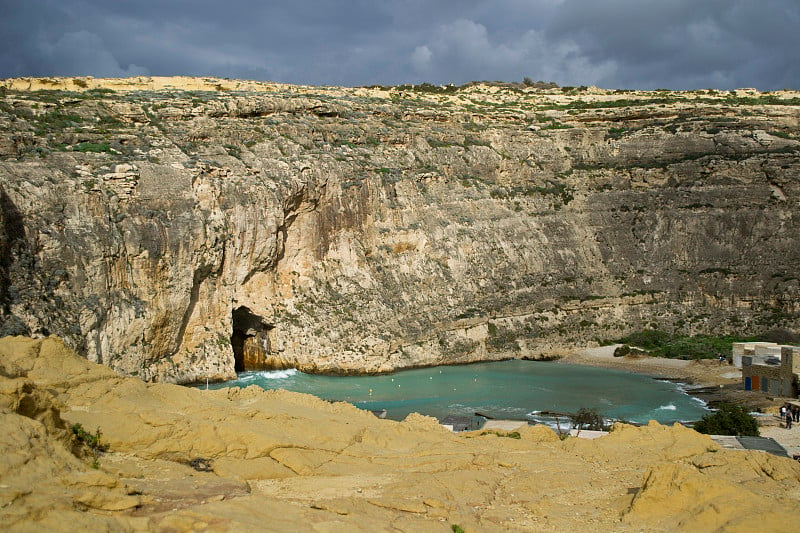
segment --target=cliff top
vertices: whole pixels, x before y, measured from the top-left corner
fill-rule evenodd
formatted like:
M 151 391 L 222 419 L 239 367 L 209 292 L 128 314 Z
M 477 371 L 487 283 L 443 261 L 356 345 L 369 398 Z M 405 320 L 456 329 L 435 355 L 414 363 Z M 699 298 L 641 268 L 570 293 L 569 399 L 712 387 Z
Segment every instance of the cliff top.
M 225 78 L 174 76 L 170 77 L 148 76 L 124 78 L 65 77 L 27 77 L 0 79 L 0 88 L 13 91 L 69 91 L 78 92 L 108 90 L 124 92 L 131 91 L 191 91 L 264 93 L 293 92 L 300 94 L 354 95 L 381 98 L 404 93 L 427 94 L 431 96 L 448 96 L 450 101 L 457 102 L 464 96 L 479 94 L 523 98 L 538 96 L 556 102 L 568 101 L 578 97 L 588 102 L 616 101 L 621 96 L 636 99 L 651 99 L 655 96 L 689 99 L 772 96 L 782 100 L 799 96 L 800 91 L 785 90 L 764 92 L 751 88 L 741 88 L 733 90 L 705 90 L 677 91 L 662 89 L 652 91 L 617 89 L 604 89 L 592 86 L 568 87 L 527 85 L 522 83 L 488 82 L 471 82 L 460 86 L 450 85 L 433 85 L 426 83 L 413 85 L 345 87 L 292 85 L 266 81 L 242 80 Z

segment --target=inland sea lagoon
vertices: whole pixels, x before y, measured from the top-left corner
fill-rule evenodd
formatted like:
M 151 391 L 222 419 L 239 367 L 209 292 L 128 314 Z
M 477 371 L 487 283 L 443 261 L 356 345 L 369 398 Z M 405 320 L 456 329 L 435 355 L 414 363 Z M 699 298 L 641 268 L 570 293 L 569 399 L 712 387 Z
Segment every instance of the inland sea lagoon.
M 375 411 L 386 410 L 387 418 L 400 420 L 414 411 L 441 419 L 449 415 L 470 416 L 479 413 L 495 418 L 526 420 L 553 425 L 554 420 L 542 412 L 575 413 L 581 408 L 592 408 L 607 418 L 643 424 L 652 419 L 664 424 L 696 421 L 709 412 L 702 402 L 690 396 L 677 384 L 631 373 L 585 366 L 518 360 L 454 366 L 443 366 L 400 371 L 390 375 L 345 377 L 306 374 L 292 369 L 288 370 L 240 373 L 236 380 L 210 385 L 211 388 L 259 386 L 265 389 L 282 389 L 311 394 L 327 400 L 348 402 L 360 408 Z

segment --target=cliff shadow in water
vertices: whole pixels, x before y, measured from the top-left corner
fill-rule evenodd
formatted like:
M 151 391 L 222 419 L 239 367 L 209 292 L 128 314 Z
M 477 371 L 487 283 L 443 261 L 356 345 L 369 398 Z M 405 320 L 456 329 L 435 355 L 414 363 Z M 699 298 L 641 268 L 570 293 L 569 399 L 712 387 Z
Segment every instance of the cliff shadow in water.
M 249 308 L 243 306 L 234 310 L 232 316 L 232 332 L 231 341 L 235 362 L 235 372 L 254 370 L 265 370 L 278 368 L 270 355 L 271 351 L 270 332 L 274 326 L 265 322 L 261 317 L 252 313 Z
M 26 335 L 30 333 L 27 327 L 16 317 L 10 314 L 10 306 L 16 298 L 10 275 L 11 269 L 25 245 L 26 234 L 23 215 L 3 188 L 0 188 L 0 336 L 21 334 Z

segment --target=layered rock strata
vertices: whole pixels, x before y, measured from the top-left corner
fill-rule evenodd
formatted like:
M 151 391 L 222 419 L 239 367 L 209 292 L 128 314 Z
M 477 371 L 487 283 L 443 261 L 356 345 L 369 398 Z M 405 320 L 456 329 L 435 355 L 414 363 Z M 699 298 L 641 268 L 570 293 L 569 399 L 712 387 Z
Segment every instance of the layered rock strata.
M 797 328 L 798 199 L 800 95 L 795 93 L 609 91 L 590 88 L 539 89 L 480 84 L 467 87 L 327 88 L 188 78 L 76 79 L 4 80 L 0 97 L 0 334 L 57 335 L 90 360 L 147 380 L 186 382 L 230 378 L 236 369 L 295 367 L 322 372 L 382 372 L 404 367 L 517 357 L 549 357 L 568 345 L 611 339 L 649 326 L 689 333 L 755 333 L 775 327 Z
M 452 531 L 456 525 L 465 531 L 573 531 L 590 528 L 605 531 L 796 531 L 796 511 L 800 506 L 800 463 L 761 452 L 722 449 L 707 436 L 682 427 L 617 425 L 609 435 L 593 440 L 569 438 L 563 442 L 546 426 L 521 428 L 517 433 L 490 432 L 453 435 L 433 419 L 412 414 L 403 422 L 381 420 L 348 404 L 326 402 L 310 396 L 255 388 L 203 390 L 122 377 L 73 353 L 58 339 L 35 340 L 19 337 L 0 339 L 0 520 L 5 531 L 68 531 L 97 529 L 111 531 L 298 531 Z M 109 450 L 95 457 L 73 455 L 68 428 L 76 424 L 99 436 Z

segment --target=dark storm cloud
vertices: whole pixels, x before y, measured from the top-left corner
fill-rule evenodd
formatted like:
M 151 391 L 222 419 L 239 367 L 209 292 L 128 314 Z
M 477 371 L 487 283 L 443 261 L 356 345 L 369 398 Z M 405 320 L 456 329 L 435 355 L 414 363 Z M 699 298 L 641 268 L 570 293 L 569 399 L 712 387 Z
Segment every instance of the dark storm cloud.
M 614 88 L 717 88 L 754 87 L 764 90 L 799 87 L 800 73 L 798 63 L 800 12 L 796 0 L 593 0 L 342 0 L 267 1 L 263 0 L 58 0 L 0 0 L 0 77 L 78 75 L 108 76 L 157 75 L 208 75 L 299 83 L 344 85 L 418 83 L 462 83 L 473 80 L 552 80 L 564 85 L 595 85 Z
M 790 0 L 671 0 L 667 2 L 616 0 L 595 3 L 574 0 L 566 1 L 547 30 L 548 40 L 573 40 L 592 65 L 606 60 L 614 63 L 614 73 L 607 79 L 598 82 L 642 86 L 646 88 L 680 86 L 688 88 L 757 86 L 768 89 L 798 86 L 797 52 L 800 39 L 797 29 L 800 18 L 798 4 Z

